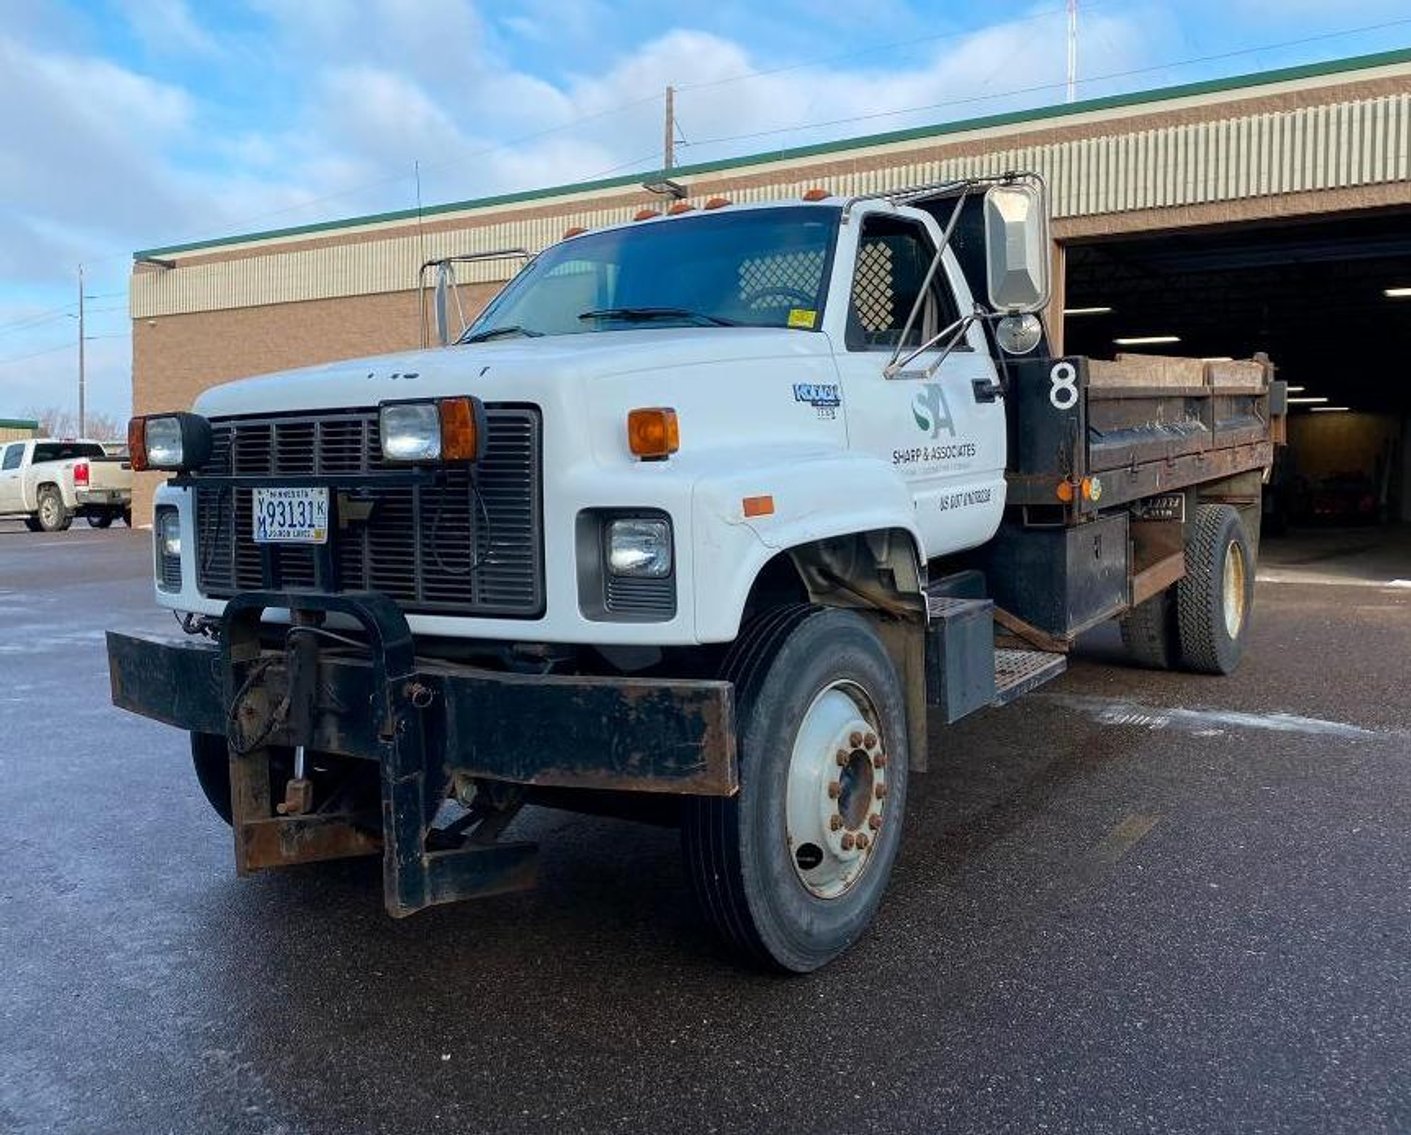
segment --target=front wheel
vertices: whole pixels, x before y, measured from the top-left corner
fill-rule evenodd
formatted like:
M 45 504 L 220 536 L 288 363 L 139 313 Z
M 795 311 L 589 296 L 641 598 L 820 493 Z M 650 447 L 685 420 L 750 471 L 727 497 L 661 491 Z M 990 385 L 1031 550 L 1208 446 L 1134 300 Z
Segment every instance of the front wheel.
M 109 528 L 112 524 L 114 519 L 114 515 L 108 512 L 96 513 L 91 512 L 86 515 L 87 522 L 90 527 L 98 529 L 104 529 Z
M 693 798 L 687 802 L 682 839 L 688 873 L 705 914 L 731 948 L 749 959 L 783 971 L 811 972 L 840 954 L 864 932 L 877 910 L 899 847 L 906 795 L 908 759 L 903 690 L 891 659 L 868 621 L 853 611 L 802 606 L 768 611 L 743 632 L 727 659 L 725 676 L 735 683 L 741 785 L 734 798 Z

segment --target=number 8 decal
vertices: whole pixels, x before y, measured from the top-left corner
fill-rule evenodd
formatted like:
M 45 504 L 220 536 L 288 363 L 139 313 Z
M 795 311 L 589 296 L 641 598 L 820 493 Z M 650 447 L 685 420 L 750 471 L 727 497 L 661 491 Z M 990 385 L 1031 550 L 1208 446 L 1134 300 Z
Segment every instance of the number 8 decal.
M 1075 366 L 1067 361 L 1060 361 L 1052 367 L 1050 372 L 1051 384 L 1049 399 L 1054 408 L 1063 411 L 1071 409 L 1076 405 L 1079 396 L 1076 383 L 1078 375 Z

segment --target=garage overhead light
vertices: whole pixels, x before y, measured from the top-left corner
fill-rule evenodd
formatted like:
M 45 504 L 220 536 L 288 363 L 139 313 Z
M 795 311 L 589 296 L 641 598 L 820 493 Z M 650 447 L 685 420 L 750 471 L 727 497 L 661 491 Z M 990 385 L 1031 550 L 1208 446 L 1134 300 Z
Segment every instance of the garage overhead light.
M 1206 356 L 1199 360 L 1206 363 L 1220 363 L 1233 361 L 1233 357 L 1229 356 Z
M 1291 394 L 1300 393 L 1306 390 L 1306 387 L 1301 385 L 1290 385 L 1286 387 L 1286 393 Z
M 1384 290 L 1384 294 L 1389 298 L 1411 298 L 1411 287 L 1397 286 L 1399 287 L 1389 287 Z
M 1122 337 L 1114 338 L 1114 343 L 1121 346 L 1172 344 L 1180 342 L 1180 337 L 1173 335 L 1154 335 L 1152 336 Z
M 1088 307 L 1083 307 L 1067 308 L 1063 309 L 1063 315 L 1068 316 L 1097 315 L 1111 313 L 1113 309 L 1109 306 L 1092 306 Z
M 1288 398 L 1287 401 L 1291 404 L 1310 404 L 1327 403 L 1330 398 L 1322 396 L 1310 396 L 1306 397 Z
M 1348 412 L 1351 408 L 1347 406 L 1317 406 L 1311 408 L 1313 412 Z

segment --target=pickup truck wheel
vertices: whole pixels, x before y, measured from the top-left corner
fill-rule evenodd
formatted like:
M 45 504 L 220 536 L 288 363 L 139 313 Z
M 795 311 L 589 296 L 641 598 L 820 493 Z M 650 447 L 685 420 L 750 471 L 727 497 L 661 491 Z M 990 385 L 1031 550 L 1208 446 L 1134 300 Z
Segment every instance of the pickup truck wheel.
M 1254 556 L 1238 511 L 1229 505 L 1199 505 L 1188 529 L 1186 541 L 1186 575 L 1176 585 L 1177 609 L 1181 665 L 1197 673 L 1228 674 L 1235 670 L 1244 652 L 1254 595 Z
M 71 511 L 65 507 L 58 489 L 52 486 L 44 486 L 39 489 L 37 503 L 37 518 L 41 529 L 47 532 L 65 531 L 70 527 L 73 517 Z
M 1169 669 L 1175 665 L 1178 657 L 1176 605 L 1174 588 L 1168 588 L 1128 611 L 1119 621 L 1122 640 L 1131 658 L 1137 665 L 1152 669 Z
M 908 758 L 901 683 L 885 648 L 865 618 L 851 611 L 793 605 L 764 614 L 739 637 L 726 662 L 725 675 L 735 683 L 741 785 L 734 798 L 691 798 L 686 804 L 682 837 L 687 869 L 704 912 L 729 947 L 749 960 L 784 971 L 809 972 L 838 956 L 864 932 L 880 903 L 900 842 L 907 783 Z
M 114 515 L 108 512 L 98 513 L 89 512 L 86 516 L 87 523 L 90 527 L 100 529 L 105 529 L 111 526 L 114 519 Z
M 121 512 L 121 517 L 125 526 L 130 528 L 132 525 L 132 514 L 130 506 L 125 506 Z

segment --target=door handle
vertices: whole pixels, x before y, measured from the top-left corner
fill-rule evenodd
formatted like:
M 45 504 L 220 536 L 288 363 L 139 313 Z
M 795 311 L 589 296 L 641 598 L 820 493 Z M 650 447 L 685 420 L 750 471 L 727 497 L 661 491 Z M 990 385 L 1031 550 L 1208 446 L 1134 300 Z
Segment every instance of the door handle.
M 1004 396 L 1004 387 L 999 383 L 986 378 L 972 379 L 972 389 L 976 403 L 992 403 Z

